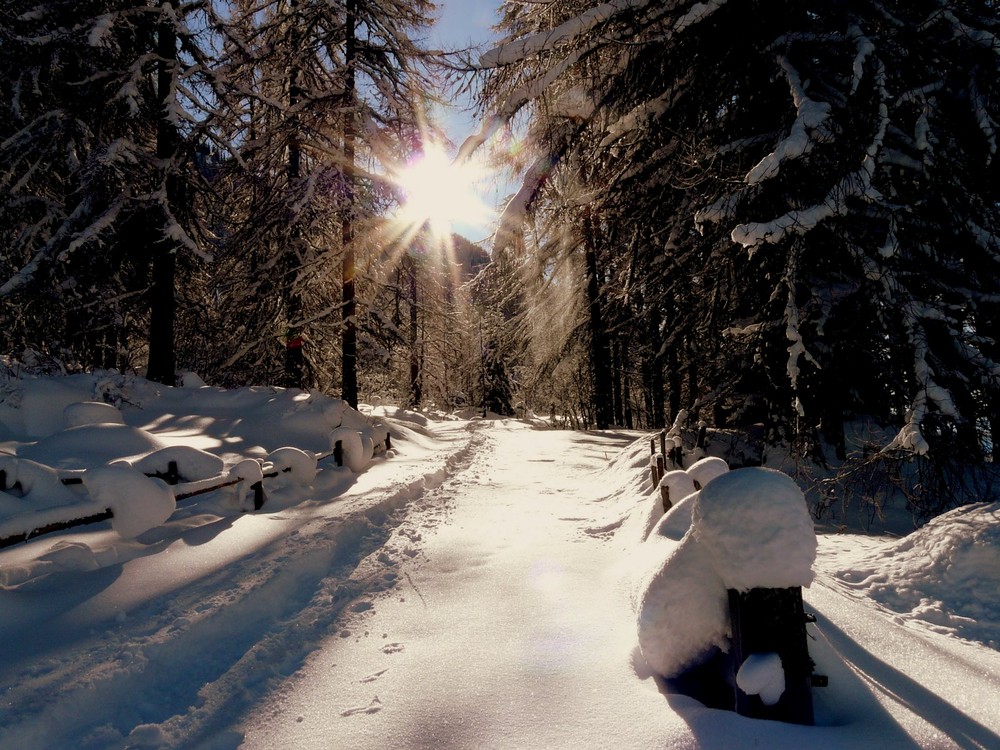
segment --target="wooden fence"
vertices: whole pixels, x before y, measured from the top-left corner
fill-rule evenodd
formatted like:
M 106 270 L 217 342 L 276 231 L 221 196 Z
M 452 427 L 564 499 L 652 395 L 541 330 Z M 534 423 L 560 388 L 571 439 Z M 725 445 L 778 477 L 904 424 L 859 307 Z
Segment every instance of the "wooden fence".
M 145 476 L 161 479 L 174 488 L 175 501 L 180 502 L 201 495 L 236 485 L 247 481 L 247 477 L 233 476 L 229 473 L 211 478 L 187 482 L 180 473 L 177 461 L 169 461 L 167 471 L 150 473 Z M 102 511 L 84 516 L 46 524 L 28 531 L 0 538 L 0 549 L 31 540 L 43 535 L 76 527 L 111 520 L 114 516 L 113 511 L 109 508 Z M 262 463 L 261 479 L 250 484 L 253 495 L 253 510 L 260 510 L 266 502 L 267 497 L 263 481 L 291 471 L 291 467 L 280 469 L 265 469 L 266 465 Z M 317 462 L 332 458 L 338 468 L 344 465 L 343 440 L 337 440 L 331 450 L 315 455 Z M 64 486 L 83 485 L 83 470 L 69 470 L 61 473 L 60 481 Z M 9 488 L 6 470 L 0 470 L 0 491 L 17 490 L 19 485 L 15 482 Z M 387 432 L 382 446 L 384 451 L 391 450 L 391 438 Z

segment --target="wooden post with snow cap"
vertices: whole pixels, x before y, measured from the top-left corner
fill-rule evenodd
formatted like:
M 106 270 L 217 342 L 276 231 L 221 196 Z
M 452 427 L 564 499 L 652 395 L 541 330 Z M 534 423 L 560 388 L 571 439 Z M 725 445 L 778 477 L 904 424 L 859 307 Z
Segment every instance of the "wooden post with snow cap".
M 674 466 L 680 469 L 683 469 L 683 455 L 682 440 L 678 435 L 673 438 L 673 446 L 670 451 L 669 457 Z
M 811 584 L 816 551 L 815 529 L 801 490 L 789 476 L 771 469 L 748 467 L 724 473 L 710 480 L 702 489 L 691 517 L 699 544 L 703 544 L 727 593 L 732 640 L 730 653 L 737 712 L 745 716 L 802 724 L 814 724 L 812 697 L 813 664 L 809 656 L 801 587 Z

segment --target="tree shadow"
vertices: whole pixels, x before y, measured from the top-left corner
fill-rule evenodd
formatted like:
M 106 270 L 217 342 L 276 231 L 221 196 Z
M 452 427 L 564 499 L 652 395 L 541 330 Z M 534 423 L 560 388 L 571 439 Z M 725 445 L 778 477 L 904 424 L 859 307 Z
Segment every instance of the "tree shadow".
M 906 708 L 948 737 L 961 748 L 971 750 L 1000 747 L 1000 735 L 972 718 L 930 690 L 869 652 L 822 614 L 816 613 L 817 625 L 839 658 L 852 669 L 861 680 L 873 689 Z
M 124 569 L 124 564 L 114 564 L 88 571 L 58 572 L 15 590 L 0 590 L 0 613 L 11 613 L 10 617 L 0 614 L 0 640 L 3 656 L 0 660 L 0 668 L 11 673 L 40 654 L 48 653 L 56 643 L 60 648 L 69 647 L 78 640 L 93 636 L 86 628 L 67 627 L 67 621 L 77 607 L 95 598 L 118 580 Z

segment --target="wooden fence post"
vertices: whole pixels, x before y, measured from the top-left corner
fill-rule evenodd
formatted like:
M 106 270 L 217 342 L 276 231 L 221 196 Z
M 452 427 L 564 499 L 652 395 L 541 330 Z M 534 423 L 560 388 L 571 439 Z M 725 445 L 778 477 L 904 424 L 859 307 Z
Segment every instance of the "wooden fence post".
M 670 451 L 670 459 L 674 466 L 679 469 L 683 469 L 683 451 L 679 442 L 673 446 Z
M 266 502 L 266 495 L 262 480 L 251 485 L 251 489 L 253 490 L 254 500 L 253 499 L 254 506 L 254 510 L 260 510 Z
M 672 506 L 669 487 L 664 485 L 661 483 L 659 488 L 660 490 L 663 512 L 666 513 Z
M 654 484 L 657 485 L 661 482 L 666 472 L 665 459 L 664 454 L 657 454 L 655 458 L 656 480 Z
M 775 653 L 779 655 L 784 673 L 785 689 L 777 703 L 768 706 L 756 695 L 748 695 L 736 687 L 736 712 L 743 716 L 810 725 L 814 723 L 813 705 L 811 692 L 814 664 L 809 656 L 801 587 L 786 588 L 757 588 L 742 592 L 730 589 L 728 593 L 733 645 L 732 654 L 733 684 L 740 668 L 749 655 Z

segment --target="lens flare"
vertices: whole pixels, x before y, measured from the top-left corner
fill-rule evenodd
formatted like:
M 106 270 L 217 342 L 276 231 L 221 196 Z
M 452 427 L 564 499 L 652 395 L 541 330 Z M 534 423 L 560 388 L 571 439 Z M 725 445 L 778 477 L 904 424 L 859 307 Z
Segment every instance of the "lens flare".
M 428 226 L 436 240 L 444 240 L 450 237 L 456 223 L 464 222 L 472 224 L 485 222 L 495 215 L 495 211 L 486 205 L 480 194 L 490 177 L 486 168 L 473 162 L 458 163 L 450 159 L 443 149 L 435 144 L 428 144 L 421 154 L 397 173 L 395 180 L 405 197 L 396 215 L 398 219 L 411 225 Z

